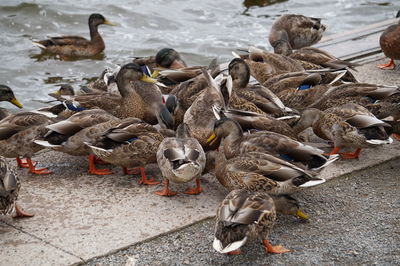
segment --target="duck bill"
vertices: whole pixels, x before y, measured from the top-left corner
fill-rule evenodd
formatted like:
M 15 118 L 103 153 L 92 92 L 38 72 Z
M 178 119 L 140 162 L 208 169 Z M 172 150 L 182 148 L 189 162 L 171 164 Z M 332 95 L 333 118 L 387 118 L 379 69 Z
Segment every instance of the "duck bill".
M 214 131 L 211 136 L 207 139 L 206 143 L 210 145 L 213 145 L 218 139 L 217 135 L 216 135 Z
M 10 100 L 11 103 L 19 108 L 23 108 L 23 106 L 15 97 Z
M 306 220 L 305 221 L 309 220 L 309 218 L 305 213 L 300 210 L 299 209 L 296 213 L 296 216 L 302 220 Z
M 103 24 L 105 24 L 111 26 L 117 26 L 117 24 L 113 23 L 106 19 Z
M 144 82 L 151 83 L 157 83 L 157 80 L 146 75 L 143 75 L 141 79 L 140 80 Z

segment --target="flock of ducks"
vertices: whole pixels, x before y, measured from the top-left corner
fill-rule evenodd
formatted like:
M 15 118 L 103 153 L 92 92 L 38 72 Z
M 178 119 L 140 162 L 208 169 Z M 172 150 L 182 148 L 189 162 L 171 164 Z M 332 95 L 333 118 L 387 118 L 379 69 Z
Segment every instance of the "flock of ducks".
M 154 57 L 138 58 L 117 69 L 104 71 L 99 78 L 76 93 L 70 85 L 64 85 L 56 92 L 51 94 L 60 104 L 34 111 L 11 114 L 5 108 L 0 109 L 0 173 L 0 211 L 4 214 L 11 214 L 15 208 L 17 216 L 33 216 L 21 209 L 16 203 L 20 182 L 4 158 L 16 158 L 19 167 L 27 167 L 32 174 L 49 174 L 49 169 L 37 168 L 31 158 L 39 151 L 46 148 L 76 156 L 88 156 L 89 174 L 107 175 L 112 173 L 110 169 L 99 169 L 96 164 L 107 163 L 122 167 L 124 174 L 135 174 L 140 171 L 140 184 L 153 185 L 160 183 L 146 176 L 143 166 L 157 162 L 164 179 L 164 189 L 154 192 L 161 196 L 172 196 L 178 193 L 170 190 L 169 183 L 185 183 L 195 181 L 195 186 L 184 193 L 196 195 L 202 192 L 201 177 L 206 172 L 213 173 L 221 185 L 230 191 L 218 209 L 213 246 L 219 253 L 240 254 L 240 247 L 249 240 L 260 237 L 267 253 L 289 252 L 284 247 L 271 245 L 267 239 L 277 216 L 277 212 L 307 219 L 306 215 L 299 209 L 299 202 L 289 195 L 303 188 L 326 182 L 319 175 L 321 170 L 336 160 L 358 158 L 362 148 L 392 143 L 391 135 L 398 139 L 400 131 L 400 87 L 359 83 L 348 69 L 356 65 L 341 60 L 320 49 L 309 47 L 321 39 L 325 27 L 319 19 L 298 15 L 284 15 L 273 24 L 269 38 L 275 53 L 252 47 L 243 54 L 232 53 L 235 58 L 228 63 L 218 64 L 213 60 L 209 66 L 187 67 L 177 51 L 170 48 L 161 49 Z M 106 47 L 96 27 L 102 24 L 111 24 L 100 13 L 89 16 L 90 40 L 77 36 L 66 36 L 35 42 L 43 51 L 65 56 L 94 56 Z M 399 42 L 400 26 L 396 25 L 384 32 L 381 39 L 382 47 L 386 55 L 393 59 L 400 59 L 398 51 L 391 51 L 392 42 Z M 22 107 L 8 86 L 0 85 L 0 100 Z M 327 152 L 311 144 L 317 137 L 333 149 Z

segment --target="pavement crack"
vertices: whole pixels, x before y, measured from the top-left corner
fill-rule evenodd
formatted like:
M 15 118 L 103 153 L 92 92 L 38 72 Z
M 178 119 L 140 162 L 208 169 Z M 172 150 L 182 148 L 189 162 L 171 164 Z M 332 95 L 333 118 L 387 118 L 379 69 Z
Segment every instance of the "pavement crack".
M 1 222 L 15 229 L 20 232 L 28 235 L 38 240 L 43 242 L 48 245 L 57 249 L 61 251 L 79 259 L 83 262 L 85 262 L 85 260 L 79 256 L 74 254 L 71 252 L 53 244 L 46 240 L 41 238 L 18 227 L 12 224 L 5 221 L 0 221 Z

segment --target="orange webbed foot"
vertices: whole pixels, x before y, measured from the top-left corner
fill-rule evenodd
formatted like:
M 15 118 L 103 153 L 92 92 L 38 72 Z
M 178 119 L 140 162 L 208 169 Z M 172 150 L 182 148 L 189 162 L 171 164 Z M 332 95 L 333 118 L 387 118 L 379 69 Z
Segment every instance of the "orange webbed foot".
M 29 164 L 26 159 L 24 162 L 24 160 L 19 158 L 20 157 L 16 157 L 17 165 L 21 168 L 29 168 Z M 34 161 L 32 160 L 31 159 L 32 165 L 36 166 L 37 162 Z
M 140 181 L 139 179 L 139 184 L 148 185 L 156 185 L 161 183 L 159 181 L 155 181 L 155 179 L 148 179 L 145 173 L 144 167 L 140 167 L 141 177 Z
M 89 166 L 88 172 L 91 174 L 96 175 L 109 175 L 114 173 L 109 169 L 100 169 L 96 168 L 95 162 L 96 160 L 95 156 L 92 154 L 88 156 Z M 98 160 L 100 160 L 99 158 Z
M 226 254 L 230 255 L 240 255 L 241 253 L 240 249 L 236 249 L 238 250 L 231 251 Z
M 19 205 L 15 204 L 15 216 L 14 218 L 32 217 L 35 215 L 24 211 Z
M 334 147 L 331 152 L 327 153 L 323 153 L 323 155 L 328 156 L 338 154 L 339 150 L 340 152 L 340 147 Z
M 157 191 L 153 192 L 157 195 L 161 196 L 165 196 L 169 197 L 174 196 L 178 193 L 176 192 L 170 191 L 169 188 L 169 180 L 165 180 L 164 183 L 164 189 L 159 191 Z
M 393 132 L 391 136 L 398 141 L 400 141 L 400 134 L 394 133 Z
M 200 178 L 199 180 L 197 177 L 196 182 L 196 188 L 192 188 L 187 190 L 184 192 L 185 194 L 194 195 L 200 194 L 203 190 L 201 186 Z
M 274 246 L 271 245 L 268 240 L 263 240 L 264 248 L 265 246 L 265 251 L 268 253 L 273 253 L 278 254 L 290 252 L 291 251 L 287 249 L 280 245 Z
M 128 174 L 135 175 L 140 173 L 140 168 L 136 167 L 138 168 L 131 168 L 123 167 L 123 172 L 124 174 Z
M 51 171 L 50 171 L 46 168 L 38 168 L 40 169 L 32 168 L 34 169 L 29 169 L 29 171 L 27 172 L 39 175 L 47 174 L 51 174 L 53 172 Z
M 351 153 L 340 153 L 341 158 L 346 159 L 358 159 L 359 157 L 359 155 L 361 150 L 359 147 L 355 152 Z
M 395 64 L 393 59 L 392 59 L 388 62 L 390 63 L 385 64 L 381 64 L 377 65 L 378 68 L 383 69 L 391 70 L 395 68 Z

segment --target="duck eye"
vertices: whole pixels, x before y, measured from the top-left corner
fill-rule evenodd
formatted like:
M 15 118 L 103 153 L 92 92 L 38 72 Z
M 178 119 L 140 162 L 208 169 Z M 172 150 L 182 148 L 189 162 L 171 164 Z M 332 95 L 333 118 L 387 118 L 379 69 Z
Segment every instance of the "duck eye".
M 320 28 L 321 27 L 317 24 L 314 24 L 312 28 L 312 29 L 319 30 Z

